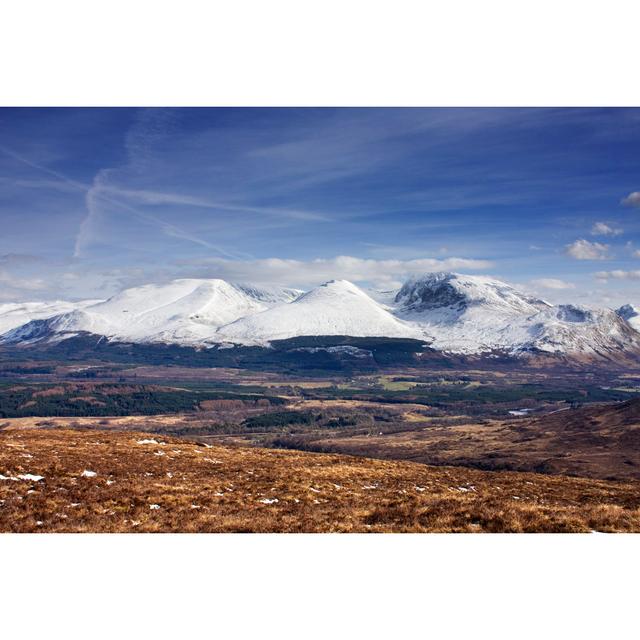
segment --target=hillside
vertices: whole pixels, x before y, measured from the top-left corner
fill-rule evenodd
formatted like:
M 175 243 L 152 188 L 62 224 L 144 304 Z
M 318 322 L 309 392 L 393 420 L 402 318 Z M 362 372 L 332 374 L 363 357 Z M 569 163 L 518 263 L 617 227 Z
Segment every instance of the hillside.
M 640 483 L 621 483 L 510 472 L 489 472 L 397 462 L 273 450 L 212 447 L 142 433 L 47 429 L 0 431 L 0 531 L 29 532 L 245 532 L 372 532 L 395 531 L 436 532 L 539 532 L 640 531 Z
M 283 444 L 308 450 L 416 461 L 428 464 L 442 464 L 466 466 L 485 469 L 504 469 L 621 480 L 630 479 L 640 480 L 640 398 L 614 404 L 590 405 L 576 409 L 560 410 L 540 416 L 505 420 L 468 421 L 461 424 L 433 426 L 427 422 L 416 422 L 415 428 L 396 433 L 382 434 L 374 438 L 361 435 L 350 436 L 321 434 L 290 438 Z

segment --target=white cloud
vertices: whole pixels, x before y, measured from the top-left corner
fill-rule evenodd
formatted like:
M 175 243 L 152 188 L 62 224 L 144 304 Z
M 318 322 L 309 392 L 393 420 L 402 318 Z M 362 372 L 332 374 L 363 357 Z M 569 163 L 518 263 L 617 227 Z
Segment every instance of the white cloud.
M 606 281 L 611 279 L 622 280 L 640 280 L 640 270 L 629 271 L 617 270 L 611 271 L 602 271 L 595 274 L 597 279 Z
M 624 205 L 636 207 L 640 207 L 640 192 L 636 191 L 638 192 L 633 192 L 629 194 L 629 195 L 622 199 L 621 203 Z
M 494 265 L 489 261 L 454 257 L 443 259 L 428 258 L 409 260 L 386 260 L 364 259 L 348 256 L 339 256 L 329 259 L 317 259 L 306 261 L 276 258 L 249 260 L 230 260 L 222 258 L 213 258 L 197 263 L 199 267 L 197 275 L 205 277 L 218 277 L 232 281 L 243 281 L 303 287 L 316 285 L 331 279 L 345 279 L 362 283 L 369 283 L 378 288 L 397 288 L 408 277 L 428 272 L 438 271 L 487 269 Z
M 607 258 L 607 252 L 609 248 L 609 245 L 593 242 L 583 239 L 579 239 L 572 243 L 567 245 L 566 244 L 565 253 L 576 260 L 602 260 Z
M 47 288 L 47 284 L 43 279 L 37 278 L 33 278 L 17 277 L 4 270 L 0 270 L 0 285 L 14 290 L 41 291 Z
M 559 290 L 574 289 L 575 285 L 571 283 L 558 279 L 554 278 L 542 278 L 531 281 L 531 285 L 541 288 L 555 290 Z
M 623 230 L 619 228 L 610 226 L 610 225 L 603 222 L 596 222 L 593 226 L 591 230 L 591 235 L 598 236 L 616 236 L 622 234 Z

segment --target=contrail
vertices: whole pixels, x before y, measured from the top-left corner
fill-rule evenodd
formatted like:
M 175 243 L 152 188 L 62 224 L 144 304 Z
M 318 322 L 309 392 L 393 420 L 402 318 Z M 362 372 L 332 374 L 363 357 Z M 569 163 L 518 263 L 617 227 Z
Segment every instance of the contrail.
M 92 197 L 117 207 L 123 208 L 142 220 L 159 226 L 165 234 L 178 238 L 186 240 L 213 250 L 228 258 L 238 259 L 242 257 L 238 254 L 234 254 L 193 235 L 175 225 L 166 222 L 150 214 L 145 213 L 120 201 L 114 199 L 96 191 L 95 185 L 88 185 L 72 179 L 60 173 L 33 162 L 23 157 L 0 144 L 0 151 L 20 162 L 30 167 L 43 172 L 75 188 L 88 194 L 93 191 Z M 78 257 L 79 248 L 78 241 L 82 229 L 91 218 L 92 212 L 89 206 L 88 214 L 81 224 L 73 257 Z

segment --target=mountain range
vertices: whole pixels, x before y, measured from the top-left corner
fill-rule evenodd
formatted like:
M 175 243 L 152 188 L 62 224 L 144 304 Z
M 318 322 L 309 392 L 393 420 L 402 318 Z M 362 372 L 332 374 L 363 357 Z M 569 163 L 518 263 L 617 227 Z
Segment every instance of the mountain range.
M 367 291 L 345 280 L 333 280 L 306 292 L 295 289 L 234 284 L 218 279 L 179 279 L 163 285 L 153 284 L 129 288 L 104 301 L 0 304 L 0 343 L 18 345 L 56 342 L 82 334 L 101 336 L 112 342 L 176 344 L 197 347 L 269 346 L 272 341 L 307 336 L 335 336 L 405 338 L 420 340 L 436 351 L 453 354 L 525 356 L 533 352 L 551 355 L 614 359 L 620 354 L 640 359 L 640 312 L 631 303 L 615 310 L 566 304 L 554 305 L 529 295 L 504 282 L 487 277 L 447 273 L 430 273 L 408 280 L 399 290 L 390 292 Z

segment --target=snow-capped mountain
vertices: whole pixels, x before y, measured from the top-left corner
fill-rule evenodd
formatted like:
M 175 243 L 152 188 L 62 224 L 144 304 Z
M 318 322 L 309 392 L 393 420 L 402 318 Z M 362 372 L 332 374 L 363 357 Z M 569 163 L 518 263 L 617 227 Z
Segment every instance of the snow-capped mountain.
M 269 345 L 271 341 L 304 336 L 334 336 L 411 338 L 428 343 L 431 348 L 452 354 L 529 356 L 534 353 L 614 359 L 621 352 L 640 359 L 640 314 L 629 304 L 617 311 L 570 305 L 553 305 L 519 291 L 511 285 L 491 278 L 450 273 L 431 273 L 407 281 L 398 292 L 370 294 L 346 280 L 330 281 L 305 293 L 292 289 L 255 287 L 228 283 L 222 280 L 177 280 L 165 285 L 149 285 L 128 289 L 103 302 L 71 305 L 60 313 L 42 310 L 43 315 L 17 325 L 8 321 L 0 342 L 17 344 L 56 341 L 83 333 L 98 335 L 117 342 L 166 343 L 196 346 L 233 345 Z M 14 312 L 5 304 L 7 317 Z
M 441 311 L 448 319 L 457 314 L 461 315 L 467 311 L 482 307 L 503 314 L 529 314 L 551 306 L 542 300 L 528 296 L 506 283 L 483 276 L 473 276 L 442 272 L 427 274 L 420 278 L 413 278 L 406 282 L 395 296 L 395 302 L 404 311 L 414 313 Z
M 0 335 L 5 333 L 10 330 L 23 325 L 33 320 L 48 318 L 96 304 L 100 300 L 90 300 L 79 302 L 68 302 L 62 301 L 40 302 L 8 303 L 0 304 Z
M 423 327 L 426 333 L 434 337 L 432 347 L 447 352 L 469 354 L 497 351 L 517 355 L 525 352 L 538 351 L 549 353 L 574 353 L 594 355 L 606 355 L 621 349 L 640 349 L 640 336 L 614 311 L 606 309 L 594 309 L 573 305 L 553 306 L 543 300 L 526 295 L 506 283 L 485 277 L 463 275 L 452 273 L 434 273 L 406 282 L 395 297 L 396 312 L 399 317 Z
M 433 273 L 406 282 L 397 294 L 393 302 L 396 314 L 407 321 L 420 326 L 434 339 L 432 346 L 437 349 L 457 353 L 473 353 L 509 349 L 524 339 L 524 335 L 509 335 L 508 328 L 516 321 L 533 316 L 549 306 L 546 302 L 525 295 L 506 283 L 479 276 L 469 276 L 451 273 Z
M 335 280 L 326 283 L 302 295 L 290 304 L 277 306 L 261 313 L 240 319 L 218 330 L 218 339 L 245 344 L 265 344 L 272 340 L 315 335 L 340 335 L 358 337 L 398 337 L 424 339 L 425 335 L 421 329 L 398 318 L 355 285 L 345 280 Z
M 218 328 L 235 320 L 267 309 L 272 305 L 290 302 L 302 292 L 291 289 L 268 289 L 229 284 L 223 280 L 180 279 L 164 285 L 148 285 L 127 289 L 103 302 L 45 319 L 32 321 L 5 334 L 5 341 L 14 342 L 37 340 L 53 336 L 70 337 L 81 332 L 104 336 L 114 340 L 128 342 L 162 342 L 194 345 L 208 343 Z

